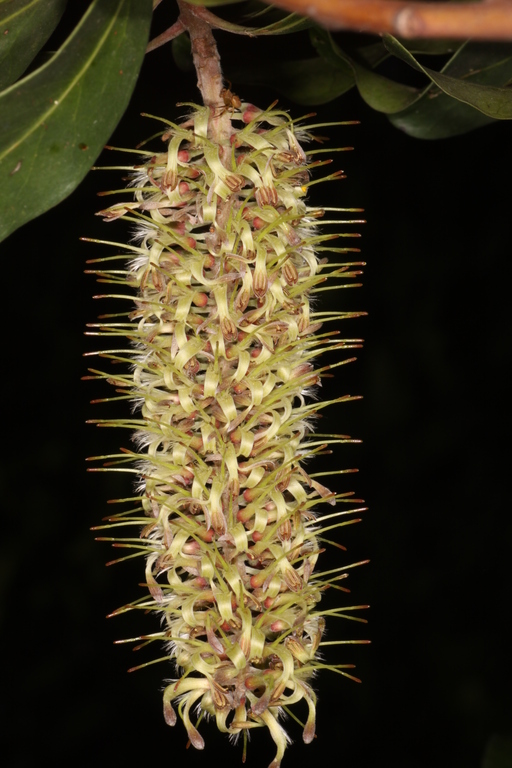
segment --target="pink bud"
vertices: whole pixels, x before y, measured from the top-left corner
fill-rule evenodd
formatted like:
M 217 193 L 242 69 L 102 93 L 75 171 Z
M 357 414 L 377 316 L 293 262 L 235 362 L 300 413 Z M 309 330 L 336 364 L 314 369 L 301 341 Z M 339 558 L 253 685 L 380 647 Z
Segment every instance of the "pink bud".
M 279 632 L 282 631 L 287 628 L 287 624 L 284 621 L 279 619 L 274 622 L 270 625 L 271 630 L 275 632 Z
M 261 110 L 255 106 L 250 103 L 245 110 L 242 116 L 243 122 L 247 124 L 251 122 L 260 114 L 261 114 Z

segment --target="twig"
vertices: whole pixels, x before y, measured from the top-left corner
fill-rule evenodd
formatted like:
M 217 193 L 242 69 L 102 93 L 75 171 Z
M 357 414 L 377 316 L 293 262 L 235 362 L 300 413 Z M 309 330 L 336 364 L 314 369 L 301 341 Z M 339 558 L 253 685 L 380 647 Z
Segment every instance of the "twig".
M 173 25 L 158 36 L 149 42 L 146 49 L 146 54 L 154 50 L 177 37 L 184 31 L 184 26 L 179 18 Z
M 223 99 L 224 85 L 219 55 L 210 24 L 202 18 L 196 7 L 182 0 L 177 0 L 180 11 L 179 20 L 190 36 L 193 60 L 197 75 L 197 84 L 202 96 L 204 105 L 210 108 L 208 127 L 208 136 L 221 147 L 226 147 L 226 158 L 221 157 L 221 161 L 227 161 L 229 154 L 229 140 L 233 131 L 230 117 Z
M 253 37 L 258 30 L 252 30 L 248 27 L 243 27 L 237 24 L 232 23 L 220 18 L 203 6 L 194 6 L 194 14 L 205 21 L 214 29 L 220 29 L 231 33 Z
M 222 19 L 214 14 L 205 7 L 201 6 L 193 6 L 193 15 L 205 21 L 213 29 L 220 29 L 235 34 L 252 37 L 255 37 L 259 30 L 253 30 L 249 27 L 244 27 Z M 158 48 L 171 41 L 184 31 L 184 27 L 180 19 L 177 22 L 154 39 L 150 41 L 146 49 L 146 54 Z M 154 0 L 158 3 L 163 0 Z
M 512 40 L 512 0 L 483 0 L 476 2 L 447 3 L 443 2 L 420 2 L 413 0 L 271 0 L 274 5 L 310 18 L 333 30 L 349 30 L 379 34 L 386 33 L 405 38 L 437 38 L 491 40 Z

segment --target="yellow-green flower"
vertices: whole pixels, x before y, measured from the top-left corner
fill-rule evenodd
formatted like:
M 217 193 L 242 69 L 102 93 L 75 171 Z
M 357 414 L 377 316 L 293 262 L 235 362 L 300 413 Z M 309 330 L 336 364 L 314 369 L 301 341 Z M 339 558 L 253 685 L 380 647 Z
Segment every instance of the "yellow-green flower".
M 137 451 L 103 458 L 132 463 L 139 476 L 140 504 L 133 510 L 113 516 L 109 525 L 143 525 L 140 539 L 116 539 L 146 555 L 145 579 L 150 595 L 122 609 L 157 610 L 163 619 L 163 629 L 149 638 L 163 640 L 179 674 L 164 690 L 164 717 L 173 726 L 179 714 L 196 749 L 205 745 L 191 717 L 192 710 L 214 718 L 220 730 L 235 736 L 266 725 L 278 749 L 271 768 L 279 766 L 289 738 L 279 721 L 281 713 L 304 699 L 308 712 L 302 738 L 308 743 L 314 738 L 316 697 L 310 681 L 322 665 L 319 654 L 326 613 L 317 607 L 323 590 L 346 574 L 347 565 L 327 574 L 314 574 L 325 530 L 345 524 L 342 511 L 318 518 L 313 508 L 323 502 L 334 505 L 337 497 L 304 470 L 305 461 L 342 436 L 315 437 L 312 430 L 315 414 L 330 403 L 311 402 L 311 395 L 326 370 L 312 365 L 322 352 L 359 346 L 359 340 L 340 341 L 320 325 L 355 313 L 313 311 L 311 295 L 326 278 L 353 277 L 359 273 L 357 261 L 327 266 L 319 252 L 347 253 L 356 249 L 330 247 L 331 234 L 320 234 L 317 223 L 325 211 L 307 207 L 305 197 L 314 163 L 298 143 L 311 137 L 308 130 L 297 127 L 285 112 L 270 108 L 263 112 L 243 103 L 231 113 L 232 135 L 221 145 L 209 136 L 209 108 L 192 106 L 191 115 L 180 124 L 169 123 L 162 137 L 168 148 L 157 154 L 139 149 L 140 165 L 134 166 L 131 187 L 135 202 L 116 204 L 101 212 L 107 220 L 121 218 L 136 222 L 137 245 L 126 246 L 133 256 L 128 270 L 94 269 L 102 280 L 136 288 L 135 305 L 111 322 L 98 323 L 93 333 L 130 339 L 130 349 L 104 351 L 101 356 L 130 363 L 130 372 L 92 374 L 106 379 L 133 401 L 139 414 L 128 419 L 98 422 L 133 429 Z M 352 606 L 329 612 L 338 615 L 364 606 Z

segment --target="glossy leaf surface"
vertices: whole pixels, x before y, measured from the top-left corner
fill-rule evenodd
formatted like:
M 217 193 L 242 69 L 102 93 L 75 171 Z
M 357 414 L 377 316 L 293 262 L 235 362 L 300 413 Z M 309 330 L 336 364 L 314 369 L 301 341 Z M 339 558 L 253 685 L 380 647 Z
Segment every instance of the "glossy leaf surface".
M 339 47 L 328 32 L 317 27 L 311 34 L 312 43 L 323 58 L 337 70 L 342 69 L 351 71 L 355 83 L 363 99 L 375 110 L 386 113 L 392 113 L 404 109 L 416 100 L 419 94 L 418 90 L 389 79 L 360 64 L 351 56 Z M 375 64 L 378 60 L 379 52 L 377 48 L 373 53 Z M 380 58 L 384 58 L 381 53 Z
M 512 78 L 512 56 L 509 44 L 465 43 L 457 50 L 440 73 L 422 65 L 396 38 L 385 36 L 384 43 L 390 52 L 427 76 L 431 82 L 424 90 L 420 98 L 411 106 L 400 113 L 390 117 L 392 124 L 417 138 L 437 139 L 461 134 L 491 122 L 496 119 L 512 119 L 512 89 L 506 85 Z
M 0 0 L 0 91 L 7 87 L 21 76 L 49 37 L 57 25 L 65 8 L 67 0 Z
M 0 110 L 5 117 L 0 125 L 0 209 L 2 213 L 0 224 L 0 239 L 61 201 L 73 191 L 89 170 L 126 108 L 142 62 L 149 32 L 152 8 L 152 0 L 94 0 L 79 24 L 62 47 L 48 63 L 0 94 Z

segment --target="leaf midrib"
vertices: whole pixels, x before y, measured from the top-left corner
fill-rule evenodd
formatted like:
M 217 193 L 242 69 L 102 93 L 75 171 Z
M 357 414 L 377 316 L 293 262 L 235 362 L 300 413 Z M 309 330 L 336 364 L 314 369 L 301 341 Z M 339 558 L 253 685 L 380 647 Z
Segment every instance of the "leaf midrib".
M 110 24 L 108 24 L 103 35 L 99 38 L 98 43 L 87 60 L 70 82 L 68 86 L 57 99 L 58 103 L 51 106 L 46 112 L 38 114 L 37 121 L 13 144 L 0 154 L 0 162 L 12 152 L 29 137 L 33 134 L 44 120 L 49 118 L 62 104 L 62 103 L 77 84 L 86 70 L 90 67 L 90 65 L 103 45 L 118 17 L 125 0 L 119 0 L 116 12 L 112 17 Z M 3 92 L 5 94 L 39 75 L 48 67 L 54 64 L 66 51 L 68 47 L 79 33 L 89 14 L 91 14 L 101 0 L 95 0 L 84 15 L 78 27 L 74 30 L 56 55 L 48 62 L 39 69 L 29 75 L 21 81 L 15 83 Z
M 0 20 L 2 24 L 10 22 L 15 19 L 19 16 L 23 14 L 34 6 L 36 6 L 44 0 L 31 0 L 33 1 L 20 8 L 9 16 L 1 17 L 0 15 Z M 0 12 L 1 10 L 1 4 L 2 0 L 0 0 Z

